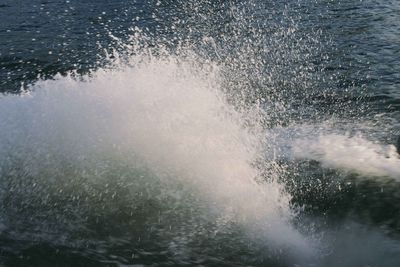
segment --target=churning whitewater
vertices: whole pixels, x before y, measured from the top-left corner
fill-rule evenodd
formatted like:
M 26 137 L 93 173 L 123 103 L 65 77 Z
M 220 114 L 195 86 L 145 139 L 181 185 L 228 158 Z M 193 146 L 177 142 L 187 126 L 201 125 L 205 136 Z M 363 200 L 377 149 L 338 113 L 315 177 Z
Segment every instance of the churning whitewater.
M 376 142 L 369 141 L 361 136 L 357 136 L 351 137 L 347 135 L 330 134 L 328 135 L 321 135 L 312 140 L 306 138 L 296 140 L 293 147 L 293 157 L 301 159 L 310 159 L 320 161 L 324 167 L 331 167 L 370 176 L 382 176 L 396 179 L 400 179 L 400 157 L 394 145 L 383 145 Z
M 400 156 L 396 148 L 400 132 L 399 58 L 400 42 L 399 6 L 381 1 L 261 1 L 257 0 L 113 1 L 37 1 L 27 4 L 5 0 L 0 5 L 0 266 L 198 266 L 347 267 L 365 266 L 398 267 L 400 260 Z
M 211 64 L 199 67 L 192 61 L 171 56 L 160 58 L 140 56 L 131 58 L 132 62 L 141 62 L 135 66 L 121 65 L 114 69 L 100 69 L 89 76 L 74 78 L 71 74 L 64 77 L 59 75 L 50 80 L 40 80 L 22 95 L 6 95 L 1 98 L 0 126 L 2 138 L 0 143 L 1 171 L 3 177 L 11 173 L 28 180 L 29 176 L 43 176 L 47 179 L 75 179 L 64 175 L 66 166 L 80 171 L 100 172 L 112 167 L 113 162 L 123 163 L 133 168 L 145 168 L 167 184 L 171 178 L 207 203 L 211 212 L 217 212 L 219 217 L 224 217 L 242 226 L 248 234 L 262 240 L 275 249 L 288 249 L 298 256 L 308 257 L 315 253 L 315 244 L 292 227 L 291 222 L 294 212 L 290 207 L 290 198 L 277 178 L 283 170 L 265 161 L 262 166 L 256 167 L 256 162 L 261 159 L 264 142 L 262 128 L 255 120 L 261 111 L 255 107 L 246 114 L 239 113 L 227 103 L 220 89 L 218 66 Z

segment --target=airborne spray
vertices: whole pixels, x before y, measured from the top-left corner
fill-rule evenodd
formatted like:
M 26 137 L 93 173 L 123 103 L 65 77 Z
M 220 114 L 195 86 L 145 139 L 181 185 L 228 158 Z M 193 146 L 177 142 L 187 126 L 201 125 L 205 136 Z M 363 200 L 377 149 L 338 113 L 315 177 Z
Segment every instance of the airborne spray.
M 0 264 L 10 265 L 53 266 L 65 260 L 66 264 L 90 266 L 108 265 L 217 266 L 395 266 L 398 262 L 398 241 L 385 235 L 386 228 L 397 229 L 399 157 L 383 135 L 396 127 L 392 115 L 378 114 L 371 116 L 360 69 L 351 65 L 355 60 L 339 49 L 342 44 L 356 50 L 364 44 L 348 45 L 346 38 L 356 33 L 344 34 L 347 18 L 357 20 L 361 11 L 355 2 L 321 1 L 151 1 L 73 1 L 44 3 L 34 9 L 47 16 L 42 26 L 61 26 L 65 32 L 57 36 L 66 41 L 47 50 L 39 32 L 27 32 L 32 46 L 26 58 L 3 58 L 7 63 L 2 68 L 9 80 L 2 84 L 25 83 L 19 94 L 2 94 L 0 101 Z M 64 6 L 61 17 L 53 15 L 53 4 Z M 29 59 L 44 51 L 49 57 L 42 61 Z M 341 12 L 357 12 L 356 16 L 343 16 Z M 32 73 L 43 75 L 30 83 Z M 54 34 L 41 31 L 50 41 Z M 20 51 L 19 45 L 13 44 L 10 50 Z M 88 32 L 81 31 L 86 22 Z M 373 24 L 383 20 L 367 20 Z M 54 59 L 60 64 L 51 65 Z
M 285 169 L 272 161 L 264 162 L 263 155 L 266 144 L 262 122 L 266 117 L 258 102 L 243 91 L 249 84 L 240 85 L 244 76 L 230 82 L 227 73 L 233 75 L 231 67 L 214 60 L 221 57 L 212 38 L 202 38 L 203 45 L 213 47 L 216 58 L 205 56 L 188 46 L 186 40 L 179 40 L 178 44 L 160 42 L 136 27 L 129 40 L 123 42 L 109 33 L 119 45 L 107 56 L 109 63 L 104 67 L 78 78 L 73 72 L 65 76 L 58 75 L 50 80 L 39 80 L 21 95 L 6 95 L 1 98 L 0 126 L 1 132 L 0 151 L 4 214 L 5 224 L 13 224 L 17 235 L 33 235 L 20 229 L 18 218 L 29 216 L 35 229 L 34 239 L 50 239 L 57 244 L 70 245 L 76 232 L 85 231 L 92 221 L 98 222 L 107 206 L 107 199 L 115 199 L 124 187 L 131 196 L 118 205 L 134 205 L 138 202 L 153 202 L 157 204 L 140 204 L 130 212 L 130 217 L 147 221 L 146 214 L 154 211 L 137 209 L 158 209 L 158 224 L 151 228 L 165 242 L 172 252 L 184 258 L 193 234 L 200 232 L 203 236 L 225 231 L 234 225 L 246 236 L 261 244 L 274 255 L 284 254 L 287 259 L 303 260 L 316 255 L 316 243 L 293 227 L 292 221 L 297 212 L 290 207 L 290 197 L 278 179 Z M 178 225 L 192 220 L 191 226 L 185 226 L 184 234 L 173 233 L 170 212 L 188 214 Z M 205 221 L 214 226 L 208 231 L 205 222 L 193 221 L 197 217 L 210 217 Z M 70 219 L 80 220 L 78 229 Z M 61 231 L 63 240 L 57 238 Z M 237 98 L 235 91 L 241 91 Z M 48 218 L 45 225 L 42 218 Z

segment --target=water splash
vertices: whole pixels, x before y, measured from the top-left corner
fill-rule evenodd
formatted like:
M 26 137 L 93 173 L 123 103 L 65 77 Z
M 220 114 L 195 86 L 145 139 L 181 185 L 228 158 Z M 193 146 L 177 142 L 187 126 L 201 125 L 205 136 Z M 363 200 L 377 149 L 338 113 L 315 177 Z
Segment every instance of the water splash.
M 238 223 L 251 235 L 262 239 L 273 247 L 287 248 L 307 257 L 315 252 L 308 240 L 292 227 L 290 222 L 294 214 L 290 207 L 290 197 L 276 180 L 281 170 L 268 162 L 262 169 L 255 167 L 255 162 L 259 161 L 264 143 L 262 128 L 253 118 L 259 118 L 257 106 L 246 113 L 241 113 L 228 104 L 220 87 L 219 67 L 215 64 L 199 65 L 195 59 L 182 59 L 173 55 L 155 57 L 151 54 L 131 56 L 129 60 L 132 64 L 118 63 L 111 69 L 101 69 L 88 76 L 78 78 L 57 76 L 53 80 L 40 80 L 23 95 L 4 95 L 0 100 L 0 126 L 2 138 L 0 144 L 1 171 L 3 176 L 11 174 L 22 177 L 46 175 L 47 179 L 74 179 L 74 177 L 61 175 L 67 166 L 73 169 L 93 169 L 100 172 L 117 161 L 133 167 L 144 166 L 161 179 L 174 179 L 201 197 L 212 210 L 229 215 L 230 221 Z

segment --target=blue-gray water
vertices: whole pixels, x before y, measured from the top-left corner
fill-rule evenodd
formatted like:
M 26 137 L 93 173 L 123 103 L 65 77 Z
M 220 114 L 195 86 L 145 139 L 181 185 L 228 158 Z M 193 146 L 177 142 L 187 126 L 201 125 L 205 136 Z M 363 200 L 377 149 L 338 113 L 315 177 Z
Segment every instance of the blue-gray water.
M 400 131 L 400 3 L 396 1 L 291 1 L 153 1 L 1 0 L 0 6 L 0 100 L 0 265 L 11 266 L 394 266 L 400 265 L 400 159 L 394 146 Z

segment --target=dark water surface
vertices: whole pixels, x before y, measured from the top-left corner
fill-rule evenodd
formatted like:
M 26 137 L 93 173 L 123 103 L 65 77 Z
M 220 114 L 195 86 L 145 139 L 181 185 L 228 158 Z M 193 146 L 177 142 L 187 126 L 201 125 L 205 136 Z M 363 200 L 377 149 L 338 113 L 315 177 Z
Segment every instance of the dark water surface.
M 400 1 L 330 1 L 326 0 L 304 1 L 228 1 L 30 0 L 0 0 L 0 101 L 0 266 L 358 266 L 400 266 L 400 159 L 393 145 L 400 134 Z

